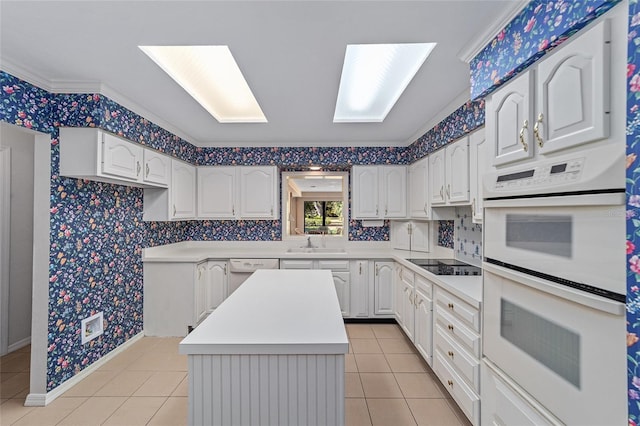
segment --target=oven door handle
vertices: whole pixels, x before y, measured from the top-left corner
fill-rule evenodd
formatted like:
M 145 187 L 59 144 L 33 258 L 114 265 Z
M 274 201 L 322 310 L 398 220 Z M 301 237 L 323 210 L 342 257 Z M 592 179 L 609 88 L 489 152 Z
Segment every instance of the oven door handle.
M 485 199 L 484 204 L 484 208 L 521 207 L 562 207 L 585 206 L 603 206 L 612 205 L 610 206 L 624 205 L 626 195 L 624 191 L 618 192 L 594 194 L 586 194 L 566 196 L 533 197 L 529 198 L 490 199 Z
M 483 262 L 482 266 L 483 271 L 491 273 L 510 280 L 536 289 L 584 306 L 590 308 L 618 316 L 625 316 L 626 309 L 623 303 L 614 301 L 557 284 L 553 282 L 489 263 Z M 486 274 L 482 280 L 487 279 Z

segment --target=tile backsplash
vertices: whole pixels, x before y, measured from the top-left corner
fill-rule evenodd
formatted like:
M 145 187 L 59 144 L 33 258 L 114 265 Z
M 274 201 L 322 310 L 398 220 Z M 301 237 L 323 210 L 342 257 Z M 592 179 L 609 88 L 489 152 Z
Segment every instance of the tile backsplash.
M 456 217 L 454 221 L 454 254 L 456 258 L 474 265 L 480 266 L 482 261 L 482 225 L 473 223 L 471 211 L 470 207 L 458 207 L 456 210 Z

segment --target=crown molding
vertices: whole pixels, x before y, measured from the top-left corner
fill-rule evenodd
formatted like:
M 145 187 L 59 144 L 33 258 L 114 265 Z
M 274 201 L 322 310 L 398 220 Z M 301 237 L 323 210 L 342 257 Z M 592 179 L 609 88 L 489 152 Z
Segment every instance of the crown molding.
M 491 42 L 498 32 L 505 28 L 530 2 L 529 0 L 513 0 L 508 2 L 503 15 L 499 16 L 493 24 L 482 32 L 476 35 L 467 46 L 458 53 L 458 58 L 469 64 L 475 56 L 476 56 Z
M 192 137 L 192 136 L 152 113 L 148 110 L 115 90 L 106 85 L 99 82 L 85 81 L 57 80 L 50 80 L 6 58 L 0 58 L 0 69 L 16 77 L 51 93 L 60 94 L 69 94 L 98 93 L 105 96 L 124 107 L 152 122 L 167 131 L 170 132 L 197 147 L 206 145 Z

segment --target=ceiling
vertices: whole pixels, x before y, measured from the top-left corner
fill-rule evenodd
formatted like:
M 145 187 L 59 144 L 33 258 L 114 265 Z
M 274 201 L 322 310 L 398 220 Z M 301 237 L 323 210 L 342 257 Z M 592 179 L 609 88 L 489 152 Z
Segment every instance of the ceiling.
M 460 57 L 462 52 L 487 41 L 500 28 L 496 27 L 526 1 L 507 0 L 383 1 L 156 1 L 18 1 L 0 0 L 0 68 L 48 90 L 61 93 L 101 93 L 197 146 L 407 146 L 469 98 L 469 68 Z M 364 43 L 434 42 L 438 45 L 382 123 L 332 123 L 346 44 Z M 220 124 L 189 96 L 139 49 L 137 45 L 201 45 L 227 44 L 267 117 L 268 123 Z

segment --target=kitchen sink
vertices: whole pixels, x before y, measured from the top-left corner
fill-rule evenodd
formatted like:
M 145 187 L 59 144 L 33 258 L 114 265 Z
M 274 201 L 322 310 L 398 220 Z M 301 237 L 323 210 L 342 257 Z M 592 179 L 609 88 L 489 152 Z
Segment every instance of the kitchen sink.
M 345 253 L 345 249 L 341 248 L 315 248 L 302 247 L 298 248 L 290 248 L 286 251 L 289 253 L 318 253 L 341 254 Z

